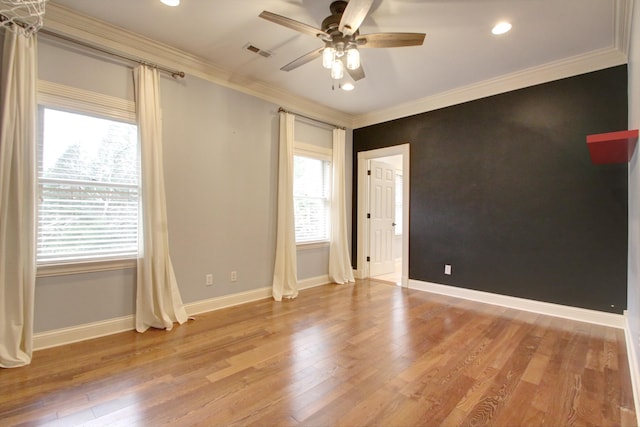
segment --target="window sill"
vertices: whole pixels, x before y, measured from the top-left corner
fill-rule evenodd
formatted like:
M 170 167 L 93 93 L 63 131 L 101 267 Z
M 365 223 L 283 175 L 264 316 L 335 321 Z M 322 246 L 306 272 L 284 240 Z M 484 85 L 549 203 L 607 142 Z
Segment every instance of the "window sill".
M 137 264 L 137 259 L 120 259 L 118 260 L 108 260 L 96 261 L 78 262 L 59 264 L 46 264 L 37 266 L 37 277 L 45 277 L 69 275 L 96 272 L 130 269 L 135 269 Z
M 306 250 L 322 248 L 329 247 L 330 243 L 329 241 L 318 241 L 316 242 L 311 242 L 297 243 L 296 245 L 296 249 L 299 250 Z

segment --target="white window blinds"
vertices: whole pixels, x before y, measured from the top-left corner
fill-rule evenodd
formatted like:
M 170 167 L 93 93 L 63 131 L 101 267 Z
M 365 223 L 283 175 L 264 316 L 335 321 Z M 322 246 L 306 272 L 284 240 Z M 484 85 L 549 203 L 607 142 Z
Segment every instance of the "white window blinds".
M 138 190 L 139 170 L 137 134 L 137 126 L 128 123 L 40 107 L 40 136 L 38 154 L 38 184 L 39 196 L 37 260 L 39 264 L 71 262 L 106 259 L 118 259 L 135 257 L 137 253 Z
M 331 165 L 329 161 L 319 158 L 295 155 L 294 160 L 294 207 L 296 243 L 304 243 L 324 241 L 329 241 L 329 229 L 331 174 Z

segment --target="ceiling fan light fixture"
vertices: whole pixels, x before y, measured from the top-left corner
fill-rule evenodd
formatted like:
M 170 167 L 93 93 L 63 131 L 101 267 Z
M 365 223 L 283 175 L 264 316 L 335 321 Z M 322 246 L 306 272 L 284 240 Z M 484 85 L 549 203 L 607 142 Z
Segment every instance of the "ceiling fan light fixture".
M 322 63 L 323 67 L 327 69 L 331 69 L 333 65 L 335 56 L 335 49 L 332 47 L 328 46 L 323 50 L 322 55 Z
M 340 87 L 345 91 L 351 91 L 355 88 L 354 84 L 350 82 L 346 82 Z
M 322 41 L 325 45 L 309 52 L 282 67 L 282 71 L 291 71 L 321 56 L 324 69 L 329 69 L 331 77 L 334 81 L 332 86 L 334 90 L 336 85 L 340 88 L 340 82 L 344 76 L 345 66 L 352 80 L 357 81 L 363 79 L 365 75 L 361 62 L 358 46 L 369 48 L 382 48 L 416 46 L 421 46 L 425 38 L 425 33 L 380 33 L 360 34 L 360 26 L 371 11 L 373 3 L 381 0 L 332 0 L 330 7 L 331 15 L 323 20 L 320 29 L 265 10 L 260 13 L 259 17 Z
M 331 75 L 332 79 L 337 80 L 339 80 L 343 78 L 344 74 L 344 66 L 341 60 L 335 60 L 333 63 L 331 70 Z
M 346 64 L 348 69 L 351 70 L 355 70 L 359 68 L 360 66 L 360 54 L 356 46 L 353 46 L 347 49 L 347 55 Z
M 168 6 L 174 7 L 179 5 L 180 4 L 180 0 L 160 0 L 161 2 L 162 3 Z
M 500 22 L 494 26 L 492 30 L 492 34 L 496 35 L 500 35 L 505 33 L 509 31 L 512 27 L 512 25 L 508 22 Z

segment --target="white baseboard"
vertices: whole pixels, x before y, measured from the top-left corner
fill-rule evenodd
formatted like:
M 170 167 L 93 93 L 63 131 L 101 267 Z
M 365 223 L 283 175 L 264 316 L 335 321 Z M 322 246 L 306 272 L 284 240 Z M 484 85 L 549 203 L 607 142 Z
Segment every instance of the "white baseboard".
M 34 350 L 40 350 L 100 337 L 127 331 L 135 329 L 135 320 L 133 315 L 121 317 L 59 329 L 34 334 L 33 345 Z
M 632 386 L 634 403 L 636 410 L 637 423 L 640 425 L 640 411 L 637 409 L 640 408 L 640 366 L 638 366 L 638 359 L 635 347 L 633 344 L 633 339 L 629 322 L 628 312 L 625 309 L 624 316 L 624 327 L 627 355 Z
M 556 304 L 490 293 L 486 292 L 427 282 L 410 279 L 408 288 L 429 292 L 495 305 L 552 316 L 622 329 L 625 329 L 625 320 L 623 315 L 616 314 Z
M 127 331 L 135 330 L 135 320 L 133 315 L 84 324 L 71 327 L 42 332 L 35 334 L 33 340 L 33 350 L 41 350 Z M 270 286 L 253 290 L 185 304 L 186 314 L 190 316 L 272 297 L 272 290 Z M 306 289 L 326 284 L 330 282 L 328 274 L 316 277 L 300 280 L 298 284 L 300 289 Z
M 185 309 L 188 315 L 191 316 L 207 312 L 221 309 L 237 305 L 262 299 L 270 298 L 272 295 L 272 287 L 264 287 L 257 289 L 223 296 L 199 301 L 187 304 L 185 304 Z
M 331 282 L 331 281 L 328 275 L 322 275 L 320 276 L 304 279 L 298 281 L 298 286 L 299 290 L 307 289 L 327 284 Z
M 185 309 L 190 316 L 234 306 L 258 300 L 272 297 L 272 287 L 269 286 L 249 291 L 199 301 L 185 305 Z M 311 288 L 329 283 L 328 275 L 324 275 L 306 279 L 298 280 L 298 290 Z

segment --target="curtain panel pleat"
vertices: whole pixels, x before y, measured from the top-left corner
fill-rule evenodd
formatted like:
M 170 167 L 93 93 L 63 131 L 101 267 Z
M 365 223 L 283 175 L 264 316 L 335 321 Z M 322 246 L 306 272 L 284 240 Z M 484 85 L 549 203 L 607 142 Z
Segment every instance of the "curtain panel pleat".
M 27 34 L 19 27 L 4 31 L 4 40 L 0 94 L 1 99 L 0 108 L 0 367 L 10 368 L 28 365 L 32 357 L 34 299 L 36 268 L 35 262 L 36 236 L 35 226 L 36 222 L 36 170 L 36 85 L 37 73 L 36 36 Z
M 134 76 L 141 165 L 140 185 L 140 214 L 138 234 L 139 248 L 137 268 L 136 328 L 137 332 L 143 332 L 150 327 L 171 330 L 175 322 L 182 324 L 188 320 L 181 297 L 170 257 L 164 181 L 158 70 L 142 64 L 134 69 Z
M 278 170 L 278 205 L 276 239 L 276 252 L 272 288 L 273 297 L 276 301 L 280 301 L 284 298 L 295 298 L 298 294 L 297 271 L 297 261 L 295 235 L 295 225 L 293 191 L 293 160 L 295 115 L 280 111 L 279 163 Z
M 345 156 L 345 130 L 341 129 L 333 129 L 333 171 L 332 190 L 331 213 L 331 230 L 329 264 L 329 276 L 332 281 L 339 284 L 344 284 L 355 281 L 351 264 L 349 253 L 347 234 L 346 207 Z

